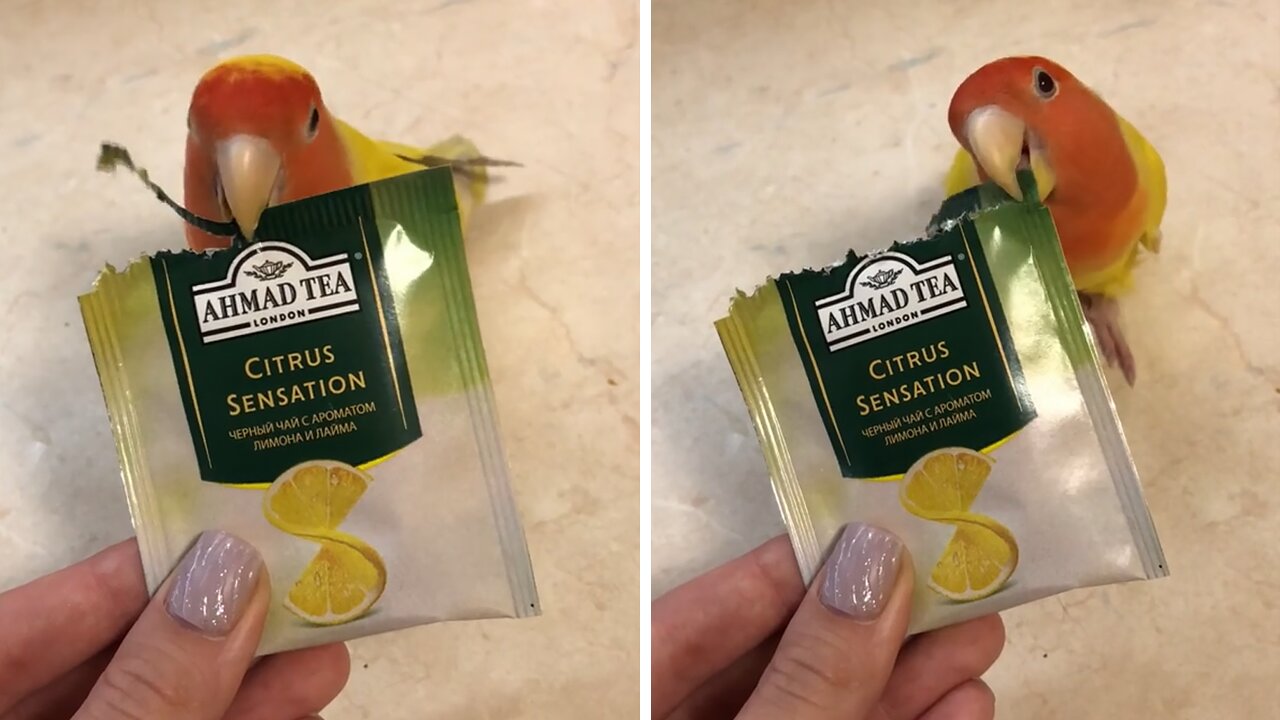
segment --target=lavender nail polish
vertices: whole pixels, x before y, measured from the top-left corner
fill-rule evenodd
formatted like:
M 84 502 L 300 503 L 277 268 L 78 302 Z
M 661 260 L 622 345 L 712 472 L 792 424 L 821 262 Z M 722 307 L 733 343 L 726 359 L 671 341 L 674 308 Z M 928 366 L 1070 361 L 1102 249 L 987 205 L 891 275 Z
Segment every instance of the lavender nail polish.
M 852 523 L 846 526 L 828 561 L 819 599 L 830 609 L 846 615 L 860 622 L 871 622 L 879 617 L 895 584 L 900 563 L 902 543 L 895 535 L 877 527 L 861 523 Z
M 171 616 L 205 634 L 219 637 L 228 634 L 238 621 L 254 591 L 262 565 L 262 558 L 253 546 L 233 535 L 220 531 L 205 531 L 179 565 L 167 599 L 167 609 Z

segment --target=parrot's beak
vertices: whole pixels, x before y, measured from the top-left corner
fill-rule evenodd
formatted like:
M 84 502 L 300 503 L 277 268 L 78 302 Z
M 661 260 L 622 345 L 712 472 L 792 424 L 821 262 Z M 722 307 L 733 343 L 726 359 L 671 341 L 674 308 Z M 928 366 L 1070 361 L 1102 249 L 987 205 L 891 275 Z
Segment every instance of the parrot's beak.
M 219 181 L 219 191 L 228 211 L 247 239 L 252 239 L 262 213 L 278 193 L 282 164 L 280 156 L 268 140 L 255 136 L 240 134 L 219 142 L 216 147 L 216 159 Z
M 1027 167 L 1032 170 L 1041 199 L 1046 198 L 1053 189 L 1056 178 L 1039 138 L 1031 132 L 1020 118 L 998 107 L 989 105 L 974 110 L 966 119 L 965 130 L 970 151 L 985 174 L 1015 199 L 1023 200 L 1022 191 L 1017 180 L 1017 169 Z

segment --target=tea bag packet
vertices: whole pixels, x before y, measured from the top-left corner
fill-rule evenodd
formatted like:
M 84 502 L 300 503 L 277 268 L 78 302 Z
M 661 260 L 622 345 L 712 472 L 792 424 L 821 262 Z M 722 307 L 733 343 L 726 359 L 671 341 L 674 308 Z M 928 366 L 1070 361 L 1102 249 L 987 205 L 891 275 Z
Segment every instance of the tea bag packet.
M 911 632 L 927 631 L 1075 588 L 1168 575 L 1167 566 L 1048 211 L 1038 199 L 1031 176 L 1024 174 L 1022 203 L 990 184 L 948 199 L 925 237 L 864 256 L 851 252 L 842 263 L 822 269 L 785 273 L 732 300 L 729 314 L 715 324 L 757 432 L 785 524 L 806 581 L 812 580 L 842 527 L 853 520 L 874 523 L 899 535 L 912 553 L 916 575 Z
M 512 498 L 465 260 L 451 172 L 440 167 L 271 208 L 262 215 L 255 240 L 210 253 L 163 252 L 133 262 L 120 272 L 109 266 L 79 301 L 110 418 L 149 589 L 154 592 L 202 531 L 215 528 L 238 534 L 262 551 L 272 583 L 271 606 L 259 654 L 305 647 L 437 621 L 537 615 L 538 600 L 522 530 Z

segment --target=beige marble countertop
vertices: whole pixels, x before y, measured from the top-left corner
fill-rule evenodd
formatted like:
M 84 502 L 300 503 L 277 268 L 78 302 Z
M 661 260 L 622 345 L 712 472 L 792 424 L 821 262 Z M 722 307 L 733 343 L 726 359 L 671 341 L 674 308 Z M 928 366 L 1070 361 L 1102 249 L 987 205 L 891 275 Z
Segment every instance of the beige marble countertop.
M 864 250 L 917 235 L 941 199 L 941 176 L 955 148 L 944 118 L 951 91 L 970 71 L 997 56 L 1033 52 L 1055 58 L 1101 92 L 1154 142 L 1167 161 L 1170 189 L 1162 255 L 1142 265 L 1122 312 L 1140 372 L 1136 390 L 1113 381 L 1117 402 L 1173 572 L 1166 580 L 1073 592 L 1009 612 L 1006 655 L 987 677 L 997 693 L 999 719 L 1274 717 L 1280 659 L 1280 483 L 1280 289 L 1280 139 L 1280 7 L 1273 1 L 1082 3 L 857 3 L 775 0 L 664 0 L 654 9 L 653 192 L 654 587 L 659 592 L 782 531 L 754 432 L 712 326 L 735 287 L 751 288 L 769 273 L 837 259 L 848 246 Z
M 289 56 L 313 70 L 334 112 L 373 135 L 424 144 L 463 130 L 492 155 L 521 160 L 475 218 L 468 251 L 499 411 L 545 614 L 536 620 L 441 624 L 354 642 L 351 684 L 326 714 L 331 720 L 586 717 L 634 715 L 638 696 L 638 276 L 639 79 L 636 7 L 626 0 L 594 3 L 501 1 L 397 3 L 362 0 L 322 6 L 231 1 L 188 3 L 0 0 L 0 242 L 6 251 L 0 282 L 0 493 L 0 589 L 63 565 L 131 533 L 107 420 L 75 299 L 104 263 L 183 242 L 176 220 L 133 180 L 94 172 L 98 142 L 109 138 L 126 144 L 161 184 L 180 195 L 186 104 L 199 73 L 222 56 L 268 51 Z

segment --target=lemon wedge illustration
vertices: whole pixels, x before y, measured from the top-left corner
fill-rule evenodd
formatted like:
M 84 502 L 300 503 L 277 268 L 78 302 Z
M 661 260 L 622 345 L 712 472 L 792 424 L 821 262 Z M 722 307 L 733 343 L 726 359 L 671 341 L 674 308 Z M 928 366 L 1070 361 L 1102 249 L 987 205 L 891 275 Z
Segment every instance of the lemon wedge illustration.
M 1018 547 L 1011 533 L 998 523 L 987 518 L 985 523 L 971 522 L 958 522 L 954 534 L 930 574 L 929 588 L 953 601 L 968 602 L 989 597 L 1002 589 L 1016 568 L 1018 560 Z
M 957 448 L 948 448 L 934 451 L 920 458 L 905 475 L 900 492 L 901 503 L 910 513 L 923 517 L 939 513 L 954 513 L 967 512 L 982 489 L 992 469 L 993 462 L 984 455 L 970 450 Z
M 386 566 L 378 552 L 366 542 L 338 529 L 371 484 L 373 478 L 358 469 L 337 461 L 308 461 L 286 471 L 266 490 L 263 501 L 264 516 L 271 524 L 286 533 L 318 542 L 319 550 L 297 579 L 286 596 L 284 606 L 302 619 L 320 625 L 337 625 L 357 619 L 370 610 L 385 590 L 387 579 Z
M 380 597 L 386 585 L 386 571 L 380 557 L 367 544 L 363 547 L 338 541 L 322 541 L 320 550 L 304 570 L 287 595 L 283 605 L 300 618 L 319 625 L 335 625 L 349 622 L 364 615 Z
M 930 573 L 929 588 L 941 595 L 957 602 L 968 602 L 989 597 L 1002 589 L 1015 571 L 1019 558 L 1019 548 L 1013 533 L 994 519 L 969 511 L 991 474 L 994 462 L 983 454 L 965 448 L 944 448 L 930 453 L 919 459 L 905 475 L 900 489 L 899 498 L 903 508 L 917 517 L 954 526 L 954 533 Z

